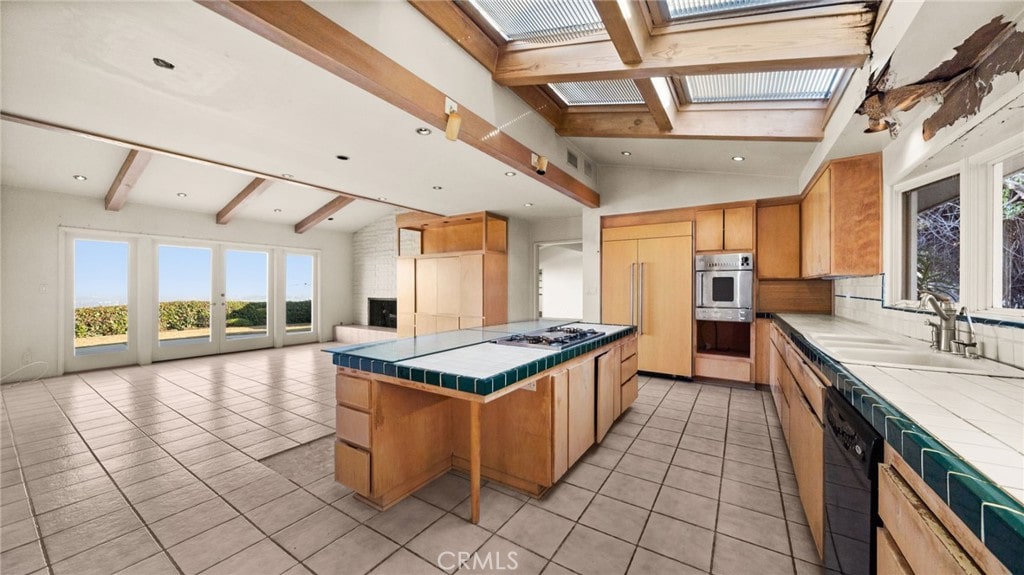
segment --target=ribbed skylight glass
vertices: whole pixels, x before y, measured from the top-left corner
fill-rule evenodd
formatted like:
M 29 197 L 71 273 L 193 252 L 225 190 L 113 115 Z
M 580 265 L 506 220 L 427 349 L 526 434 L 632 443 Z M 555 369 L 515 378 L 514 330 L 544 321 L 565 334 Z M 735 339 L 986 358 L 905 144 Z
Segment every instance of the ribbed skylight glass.
M 830 98 L 843 72 L 843 69 L 822 69 L 710 75 L 688 76 L 684 78 L 690 102 L 697 103 L 767 101 L 794 100 L 826 100 Z
M 807 0 L 666 0 L 669 18 L 671 19 L 696 17 L 741 12 L 766 7 L 774 8 L 789 5 L 805 5 L 814 3 Z
M 601 81 L 555 83 L 548 85 L 564 103 L 571 106 L 580 105 L 641 104 L 645 101 L 632 80 L 599 80 Z
M 570 40 L 603 31 L 604 26 L 594 6 L 593 0 L 465 0 L 471 5 L 486 19 L 488 23 L 508 41 L 527 41 L 541 43 L 550 43 Z

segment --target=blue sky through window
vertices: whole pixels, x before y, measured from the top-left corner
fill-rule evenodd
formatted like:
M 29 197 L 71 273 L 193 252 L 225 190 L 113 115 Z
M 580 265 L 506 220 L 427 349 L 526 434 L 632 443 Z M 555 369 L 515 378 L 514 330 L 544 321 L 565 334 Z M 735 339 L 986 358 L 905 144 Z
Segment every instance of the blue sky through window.
M 205 248 L 170 246 L 162 245 L 158 247 L 159 269 L 158 273 L 159 283 L 159 297 L 161 302 L 194 300 L 203 301 L 211 301 L 212 250 Z
M 309 255 L 289 254 L 286 257 L 286 301 L 292 301 L 311 300 L 313 277 L 313 257 Z
M 129 245 L 125 242 L 86 240 L 74 240 L 74 264 L 75 308 L 111 305 L 125 305 L 128 299 L 128 277 Z

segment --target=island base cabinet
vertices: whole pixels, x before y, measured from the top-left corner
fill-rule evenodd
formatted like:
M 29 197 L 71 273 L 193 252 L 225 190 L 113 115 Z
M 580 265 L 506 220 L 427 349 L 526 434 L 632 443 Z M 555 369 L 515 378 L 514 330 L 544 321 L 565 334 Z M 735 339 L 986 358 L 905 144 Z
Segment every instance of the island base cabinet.
M 629 408 L 638 397 L 638 378 L 635 374 L 628 380 L 621 385 L 621 402 L 622 410 L 624 411 Z
M 335 441 L 335 480 L 350 488 L 363 497 L 371 497 L 370 470 L 370 454 L 363 450 L 355 448 L 341 441 Z
M 568 396 L 569 400 L 568 439 L 568 466 L 570 467 L 595 443 L 595 398 L 595 362 L 593 359 L 572 367 L 568 371 Z
M 876 530 L 877 551 L 876 556 L 876 571 L 877 575 L 914 575 L 913 571 L 900 551 L 892 537 L 887 529 L 879 526 Z

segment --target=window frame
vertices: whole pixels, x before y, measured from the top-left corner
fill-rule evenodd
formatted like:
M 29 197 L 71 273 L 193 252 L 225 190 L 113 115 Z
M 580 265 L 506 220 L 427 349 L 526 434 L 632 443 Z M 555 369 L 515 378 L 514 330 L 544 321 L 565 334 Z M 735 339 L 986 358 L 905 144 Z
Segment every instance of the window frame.
M 958 307 L 965 306 L 974 316 L 1000 320 L 1024 320 L 1024 309 L 1001 308 L 1002 236 L 996 237 L 1001 228 L 1002 165 L 1005 160 L 1024 152 L 1024 133 L 999 143 L 987 149 L 953 163 L 887 187 L 890 191 L 888 203 L 888 227 L 892 233 L 887 252 L 890 257 L 886 267 L 887 275 L 891 280 L 885 287 L 885 300 L 893 307 L 917 307 L 918 301 L 903 299 L 908 264 L 906 248 L 907 236 L 904 195 L 925 185 L 956 175 L 960 175 L 961 232 L 960 301 L 956 303 Z

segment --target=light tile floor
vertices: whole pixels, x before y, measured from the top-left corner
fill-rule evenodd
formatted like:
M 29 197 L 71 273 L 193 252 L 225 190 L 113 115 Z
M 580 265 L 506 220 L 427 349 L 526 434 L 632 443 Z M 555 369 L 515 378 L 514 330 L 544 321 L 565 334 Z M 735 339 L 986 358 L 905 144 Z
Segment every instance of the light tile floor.
M 469 524 L 468 480 L 450 472 L 383 514 L 369 508 L 333 480 L 333 368 L 318 344 L 163 363 L 151 366 L 99 371 L 3 387 L 0 475 L 0 571 L 6 575 L 38 573 L 159 575 L 165 573 L 245 575 L 461 573 L 578 574 L 819 573 L 814 547 L 800 505 L 791 465 L 769 395 L 755 390 L 641 377 L 640 397 L 600 445 L 590 450 L 544 498 L 536 500 L 495 484 L 484 485 L 480 525 Z M 459 552 L 469 559 L 458 569 Z

